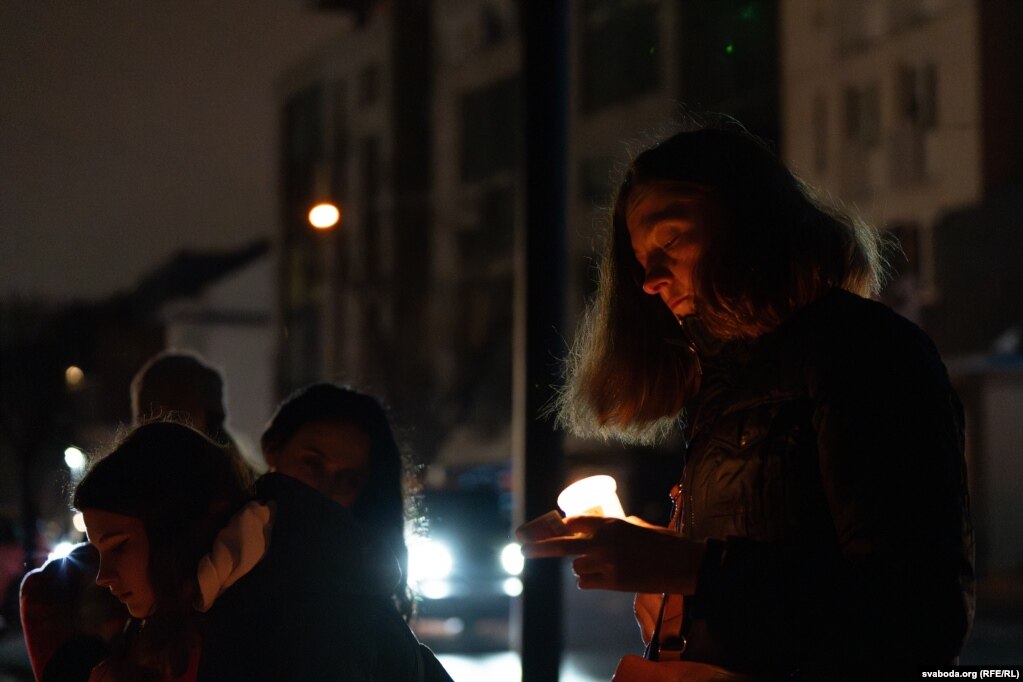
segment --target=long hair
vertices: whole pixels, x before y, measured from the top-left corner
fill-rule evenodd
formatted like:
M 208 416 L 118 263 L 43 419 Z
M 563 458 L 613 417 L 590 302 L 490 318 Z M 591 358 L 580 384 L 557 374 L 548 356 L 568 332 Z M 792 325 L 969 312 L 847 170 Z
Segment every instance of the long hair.
M 78 510 L 95 509 L 129 516 L 142 520 L 149 546 L 148 576 L 157 602 L 129 649 L 116 653 L 110 663 L 123 679 L 159 679 L 166 673 L 179 676 L 187 665 L 189 649 L 197 637 L 199 617 L 193 606 L 198 590 L 196 574 L 199 560 L 210 548 L 216 535 L 249 494 L 226 450 L 192 428 L 173 422 L 155 422 L 136 427 L 105 457 L 95 462 L 75 489 L 72 505 Z
M 846 209 L 825 203 L 777 159 L 764 142 L 741 129 L 718 127 L 681 132 L 639 154 L 628 167 L 616 195 L 599 268 L 598 293 L 590 303 L 566 365 L 566 383 L 557 406 L 560 421 L 581 435 L 613 436 L 628 441 L 653 442 L 666 433 L 699 386 L 698 362 L 678 322 L 660 299 L 642 292 L 644 273 L 633 252 L 625 219 L 635 189 L 653 183 L 676 183 L 712 203 L 716 217 L 694 272 L 696 314 L 707 331 L 720 340 L 753 339 L 775 328 L 797 310 L 837 287 L 868 297 L 878 292 L 885 272 L 881 236 Z
M 413 601 L 407 585 L 408 552 L 404 537 L 406 514 L 406 497 L 404 484 L 408 466 L 396 441 L 386 411 L 374 397 L 330 383 L 318 383 L 297 390 L 280 404 L 261 436 L 261 445 L 264 452 L 279 452 L 303 425 L 316 422 L 351 422 L 369 437 L 369 475 L 365 486 L 351 509 L 353 516 L 382 539 L 398 560 L 402 573 L 402 579 L 393 596 L 400 614 L 407 619 L 413 614 Z

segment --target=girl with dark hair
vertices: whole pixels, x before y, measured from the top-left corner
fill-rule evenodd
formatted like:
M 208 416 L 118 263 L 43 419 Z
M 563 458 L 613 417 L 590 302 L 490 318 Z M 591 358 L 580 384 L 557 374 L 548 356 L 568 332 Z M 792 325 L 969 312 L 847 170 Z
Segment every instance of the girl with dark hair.
M 403 462 L 383 409 L 374 398 L 330 384 L 317 384 L 294 393 L 280 405 L 262 436 L 262 445 L 271 470 L 256 482 L 256 497 L 273 508 L 272 531 L 265 554 L 251 570 L 236 566 L 236 551 L 222 552 L 218 562 L 211 551 L 217 575 L 245 573 L 239 580 L 204 591 L 203 610 L 209 609 L 198 680 L 337 680 L 451 682 L 448 675 L 429 649 L 418 642 L 406 623 L 412 608 L 406 584 L 407 553 L 403 537 L 404 517 L 402 486 Z M 224 533 L 217 541 L 230 548 L 245 548 L 244 533 Z
M 375 398 L 348 388 L 328 383 L 317 383 L 298 390 L 281 402 L 260 439 L 264 455 L 271 470 L 296 478 L 351 511 L 352 515 L 388 547 L 398 560 L 403 576 L 393 595 L 399 611 L 407 621 L 412 615 L 413 605 L 407 585 L 408 554 L 404 536 L 406 504 L 403 490 L 406 466 L 384 409 Z
M 636 156 L 617 192 L 596 296 L 575 342 L 559 407 L 562 422 L 580 434 L 651 443 L 681 425 L 685 444 L 682 478 L 672 491 L 674 513 L 671 528 L 605 518 L 577 517 L 565 521 L 574 536 L 526 544 L 527 557 L 573 556 L 579 587 L 633 591 L 649 659 L 676 659 L 672 679 L 706 679 L 726 672 L 771 679 L 879 679 L 955 661 L 973 617 L 973 540 L 966 485 L 962 409 L 932 342 L 914 325 L 868 297 L 877 293 L 884 274 L 881 238 L 848 213 L 819 200 L 758 140 L 739 129 L 703 129 L 680 133 Z M 652 663 L 625 657 L 620 677 Z
M 244 501 L 247 491 L 228 452 L 192 428 L 170 423 L 151 423 L 135 429 L 107 456 L 95 463 L 74 491 L 73 505 L 83 512 L 91 544 L 98 550 L 100 562 L 96 583 L 109 589 L 127 608 L 132 620 L 121 648 L 94 670 L 90 680 L 195 680 L 200 638 L 199 615 L 193 606 L 199 594 L 196 569 L 223 525 Z
M 94 546 L 84 543 L 75 547 L 66 557 L 53 559 L 26 576 L 21 587 L 21 611 L 23 632 L 34 674 L 40 681 L 84 682 L 97 662 L 105 658 L 110 644 L 130 617 L 123 605 L 106 590 L 94 584 L 99 560 Z M 182 351 L 164 351 L 150 358 L 136 373 L 131 383 L 132 426 L 151 422 L 175 421 L 198 429 L 216 443 L 226 448 L 239 478 L 248 485 L 255 476 L 244 460 L 226 425 L 223 375 L 196 354 Z M 168 468 L 175 466 L 173 457 L 162 464 Z

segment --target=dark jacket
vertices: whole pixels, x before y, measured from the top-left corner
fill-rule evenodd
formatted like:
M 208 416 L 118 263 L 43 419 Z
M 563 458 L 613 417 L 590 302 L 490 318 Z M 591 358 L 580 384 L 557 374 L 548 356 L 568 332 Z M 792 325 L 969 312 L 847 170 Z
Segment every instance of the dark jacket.
M 687 643 L 685 657 L 776 678 L 792 676 L 803 679 L 879 679 L 953 662 L 963 643 L 973 616 L 973 540 L 966 481 L 962 409 L 933 344 L 917 327 L 882 305 L 836 289 L 753 343 L 716 344 L 687 321 L 704 369 L 700 391 L 687 407 L 689 449 L 682 484 L 683 533 L 709 544 L 695 594 L 685 600 L 684 627 Z
M 198 678 L 200 682 L 317 680 L 390 681 L 415 681 L 423 661 L 419 643 L 399 615 L 390 597 L 400 574 L 396 560 L 387 549 L 355 522 L 349 511 L 296 480 L 279 474 L 267 474 L 257 482 L 257 497 L 274 504 L 275 511 L 269 547 L 261 562 L 219 597 L 207 615 Z
M 127 610 L 106 588 L 95 585 L 99 564 L 99 552 L 89 543 L 78 544 L 66 557 L 49 560 L 43 567 L 26 574 L 21 586 L 21 619 L 26 646 L 36 679 L 42 682 L 85 682 L 89 677 L 91 669 L 108 655 L 108 641 L 120 631 L 129 618 Z

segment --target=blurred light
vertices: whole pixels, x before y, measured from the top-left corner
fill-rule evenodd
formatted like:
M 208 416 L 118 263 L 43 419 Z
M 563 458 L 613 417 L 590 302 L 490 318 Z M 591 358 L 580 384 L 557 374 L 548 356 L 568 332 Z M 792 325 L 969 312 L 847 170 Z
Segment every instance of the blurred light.
M 510 597 L 517 597 L 522 593 L 523 589 L 522 581 L 518 577 L 513 577 L 505 580 L 502 585 L 503 592 Z
M 507 573 L 514 576 L 520 575 L 524 567 L 524 558 L 522 554 L 520 545 L 517 543 L 510 543 L 501 550 L 500 559 L 502 566 Z
M 79 449 L 73 446 L 64 449 L 64 460 L 68 467 L 74 472 L 79 472 L 85 467 L 86 461 L 84 453 Z
M 84 516 L 82 512 L 76 512 L 73 516 L 72 521 L 74 528 L 78 531 L 84 533 L 87 531 L 84 520 Z
M 48 560 L 59 559 L 67 557 L 75 546 L 73 543 L 67 542 L 59 542 L 48 555 Z
M 314 228 L 324 230 L 329 229 L 337 225 L 340 219 L 340 209 L 335 205 L 328 202 L 321 202 L 311 208 L 308 215 L 308 221 Z
M 732 43 L 728 43 L 725 48 L 725 52 L 728 54 L 732 54 L 734 51 L 734 44 Z
M 409 582 L 414 586 L 418 583 L 446 578 L 451 574 L 454 564 L 452 553 L 446 545 L 439 541 L 421 536 L 414 536 L 408 539 L 408 566 Z
M 426 599 L 437 600 L 449 597 L 452 593 L 452 588 L 449 582 L 445 580 L 429 580 L 425 581 L 421 581 L 416 584 L 416 588 L 419 594 Z
M 594 475 L 579 480 L 566 487 L 559 495 L 557 501 L 559 507 L 569 516 L 589 515 L 625 519 L 625 514 L 617 494 L 617 483 L 613 477 L 606 475 Z
M 65 369 L 65 379 L 68 387 L 76 387 L 80 385 L 84 378 L 84 372 L 80 367 L 73 365 L 70 366 Z
M 443 629 L 446 635 L 456 636 L 462 633 L 465 628 L 465 624 L 462 619 L 455 617 L 447 618 L 443 623 Z

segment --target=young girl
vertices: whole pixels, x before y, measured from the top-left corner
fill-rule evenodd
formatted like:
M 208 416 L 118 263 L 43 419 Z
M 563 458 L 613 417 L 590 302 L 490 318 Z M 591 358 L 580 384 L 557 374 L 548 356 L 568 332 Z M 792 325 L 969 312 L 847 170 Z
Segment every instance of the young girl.
M 83 512 L 90 542 L 99 552 L 100 564 L 96 584 L 105 587 L 126 606 L 132 620 L 121 647 L 93 671 L 93 682 L 195 680 L 200 644 L 199 614 L 194 608 L 198 595 L 197 566 L 230 516 L 238 509 L 248 494 L 230 454 L 194 429 L 173 423 L 151 423 L 133 430 L 109 455 L 95 463 L 75 490 L 73 505 Z
M 403 576 L 393 594 L 398 610 L 407 621 L 412 614 L 412 602 L 407 585 L 407 548 L 404 540 L 405 506 L 404 481 L 406 466 L 392 431 L 386 412 L 375 398 L 348 388 L 328 383 L 317 383 L 298 390 L 280 404 L 263 433 L 260 443 L 270 469 L 299 480 L 351 511 L 354 518 L 373 533 L 397 557 Z
M 431 651 L 418 642 L 406 623 L 413 606 L 406 583 L 407 552 L 404 540 L 403 461 L 384 411 L 374 398 L 337 385 L 321 383 L 297 391 L 279 406 L 262 437 L 263 450 L 271 470 L 256 483 L 257 498 L 273 507 L 273 526 L 265 556 L 209 608 L 199 680 L 310 680 L 451 681 Z M 231 574 L 230 565 L 216 574 Z M 244 541 L 230 544 L 243 549 Z M 204 588 L 204 598 L 214 595 Z

